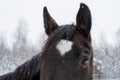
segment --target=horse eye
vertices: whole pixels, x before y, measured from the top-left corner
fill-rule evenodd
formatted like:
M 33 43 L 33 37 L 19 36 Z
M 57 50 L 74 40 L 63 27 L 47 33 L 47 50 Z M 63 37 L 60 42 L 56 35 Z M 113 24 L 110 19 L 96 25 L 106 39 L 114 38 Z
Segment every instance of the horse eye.
M 89 56 L 87 55 L 85 56 L 83 56 L 80 61 L 79 64 L 81 64 L 86 65 L 89 59 Z

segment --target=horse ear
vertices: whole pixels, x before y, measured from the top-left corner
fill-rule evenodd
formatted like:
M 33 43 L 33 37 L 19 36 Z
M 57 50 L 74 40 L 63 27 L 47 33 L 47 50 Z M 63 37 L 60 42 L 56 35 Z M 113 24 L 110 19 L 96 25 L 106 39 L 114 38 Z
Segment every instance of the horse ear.
M 46 34 L 49 36 L 53 30 L 57 28 L 58 26 L 54 19 L 51 17 L 47 9 L 47 7 L 44 7 L 43 12 L 44 24 Z
M 91 23 L 92 25 L 91 18 L 91 13 L 87 5 L 83 3 L 81 3 L 80 6 L 79 10 L 77 14 L 76 21 L 76 29 L 86 37 L 88 37 L 89 34 L 91 29 Z

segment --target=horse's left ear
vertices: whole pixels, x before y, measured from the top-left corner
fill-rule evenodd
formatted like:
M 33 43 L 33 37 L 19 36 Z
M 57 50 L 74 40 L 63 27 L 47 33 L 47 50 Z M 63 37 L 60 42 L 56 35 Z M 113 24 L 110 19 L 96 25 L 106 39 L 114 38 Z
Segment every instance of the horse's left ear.
M 91 20 L 91 13 L 87 5 L 83 3 L 81 3 L 80 6 L 80 8 L 77 14 L 76 21 L 76 29 L 86 37 L 88 37 L 89 33 L 90 33 L 92 21 Z
M 43 12 L 44 24 L 46 34 L 49 36 L 53 30 L 55 30 L 58 26 L 54 19 L 51 17 L 47 9 L 47 7 L 44 7 Z

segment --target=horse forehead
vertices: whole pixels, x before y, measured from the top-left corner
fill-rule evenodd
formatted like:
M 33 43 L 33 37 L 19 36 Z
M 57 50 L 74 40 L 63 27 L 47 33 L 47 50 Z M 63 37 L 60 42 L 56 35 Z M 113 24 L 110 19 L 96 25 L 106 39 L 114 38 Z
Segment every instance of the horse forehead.
M 63 40 L 63 38 L 57 45 L 56 47 L 60 53 L 60 55 L 64 56 L 64 55 L 72 49 L 73 42 L 67 40 Z

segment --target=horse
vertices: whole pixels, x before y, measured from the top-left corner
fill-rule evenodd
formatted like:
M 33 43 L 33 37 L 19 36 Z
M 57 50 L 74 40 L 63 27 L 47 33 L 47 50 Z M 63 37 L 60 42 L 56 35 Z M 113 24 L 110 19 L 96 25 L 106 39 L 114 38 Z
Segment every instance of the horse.
M 47 39 L 45 44 L 42 49 L 41 55 L 39 54 L 34 57 L 29 61 L 28 61 L 20 66 L 13 72 L 6 74 L 0 77 L 0 80 L 93 80 L 93 52 L 91 34 L 91 27 L 92 23 L 91 14 L 89 7 L 86 4 L 82 3 L 81 2 L 76 18 L 76 24 L 70 24 L 62 25 L 58 25 L 54 19 L 52 18 L 47 9 L 47 7 L 44 7 L 43 10 L 44 25 L 45 31 L 48 36 L 48 39 Z
M 47 9 L 47 7 L 44 7 L 43 13 L 44 21 L 44 25 L 46 34 L 49 36 L 46 43 L 43 48 L 41 64 L 40 76 L 40 80 L 92 80 L 93 68 L 93 50 L 91 42 L 91 34 L 90 32 L 92 23 L 91 14 L 89 7 L 86 4 L 82 3 L 81 2 L 76 18 L 76 22 L 75 26 L 74 24 L 61 25 L 59 26 L 53 18 L 52 18 Z

